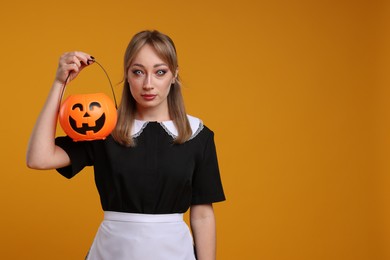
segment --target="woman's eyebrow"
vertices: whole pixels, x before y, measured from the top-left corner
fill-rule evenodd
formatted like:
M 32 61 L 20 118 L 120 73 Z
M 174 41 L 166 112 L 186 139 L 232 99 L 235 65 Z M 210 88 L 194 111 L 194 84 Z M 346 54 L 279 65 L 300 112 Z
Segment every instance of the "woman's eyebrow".
M 160 64 L 156 64 L 153 66 L 154 68 L 162 66 L 169 66 L 167 64 L 163 63 L 158 63 Z M 145 68 L 145 66 L 141 64 L 136 63 L 132 65 L 132 67 L 137 66 L 138 67 Z
M 164 63 L 159 63 L 161 64 L 156 64 L 153 66 L 154 68 L 162 66 L 168 66 L 168 65 Z
M 136 64 L 132 64 L 131 67 L 134 67 L 135 66 L 144 68 L 145 67 L 141 64 L 134 63 Z

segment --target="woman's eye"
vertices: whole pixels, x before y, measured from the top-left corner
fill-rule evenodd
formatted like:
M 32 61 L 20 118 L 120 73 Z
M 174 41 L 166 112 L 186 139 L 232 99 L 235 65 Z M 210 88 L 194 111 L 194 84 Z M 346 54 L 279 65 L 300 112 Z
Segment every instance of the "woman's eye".
M 143 74 L 144 73 L 140 70 L 134 70 L 132 71 L 133 73 L 134 74 L 139 76 Z
M 155 73 L 159 76 L 161 76 L 166 74 L 168 72 L 165 70 L 159 70 Z

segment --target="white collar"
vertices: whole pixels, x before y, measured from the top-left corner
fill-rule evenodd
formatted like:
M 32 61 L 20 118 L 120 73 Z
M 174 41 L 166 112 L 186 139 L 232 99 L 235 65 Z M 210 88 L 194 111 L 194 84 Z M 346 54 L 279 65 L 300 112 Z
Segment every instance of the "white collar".
M 192 134 L 189 140 L 193 139 L 204 127 L 203 122 L 198 118 L 188 115 L 187 116 L 187 117 L 189 121 L 192 132 Z M 149 121 L 138 120 L 136 119 L 135 118 L 132 130 L 132 137 L 135 138 L 139 136 L 142 132 L 149 122 Z M 163 127 L 166 132 L 174 138 L 178 137 L 178 132 L 172 120 L 168 121 L 163 121 L 158 123 Z

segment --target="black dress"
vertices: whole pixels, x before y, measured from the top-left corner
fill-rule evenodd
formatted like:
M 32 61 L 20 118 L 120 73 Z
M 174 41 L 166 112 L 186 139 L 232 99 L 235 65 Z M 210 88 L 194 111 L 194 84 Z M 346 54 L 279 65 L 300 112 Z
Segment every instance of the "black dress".
M 209 129 L 197 118 L 188 116 L 193 133 L 190 140 L 182 144 L 174 144 L 173 140 L 178 133 L 172 121 L 158 122 L 151 122 L 135 120 L 132 134 L 136 143 L 136 147 L 125 147 L 119 144 L 110 136 L 103 140 L 78 142 L 74 142 L 68 137 L 56 137 L 56 144 L 64 149 L 71 159 L 71 165 L 57 170 L 65 177 L 72 178 L 86 166 L 94 166 L 95 181 L 100 197 L 102 207 L 104 211 L 109 211 L 133 213 L 156 214 L 185 213 L 191 205 L 212 203 L 225 200 L 218 165 L 213 132 Z

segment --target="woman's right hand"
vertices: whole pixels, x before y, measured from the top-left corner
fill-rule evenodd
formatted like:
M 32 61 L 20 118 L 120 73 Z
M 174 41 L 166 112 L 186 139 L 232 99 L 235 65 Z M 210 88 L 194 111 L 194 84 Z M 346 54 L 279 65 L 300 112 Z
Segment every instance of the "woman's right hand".
M 36 122 L 29 141 L 26 158 L 27 166 L 34 169 L 49 169 L 60 168 L 70 164 L 70 158 L 63 149 L 55 145 L 55 137 L 57 122 L 57 118 L 58 108 L 60 104 L 60 98 L 62 89 L 58 86 L 64 86 L 69 81 L 74 79 L 82 69 L 94 62 L 94 58 L 87 53 L 79 52 L 69 52 L 63 54 L 60 58 L 55 80 L 44 106 Z
M 74 52 L 69 52 L 65 53 L 60 57 L 58 66 L 56 74 L 55 82 L 64 85 L 71 81 L 71 80 L 75 79 L 82 69 L 94 62 L 94 57 L 88 54 L 83 52 L 76 51 Z

